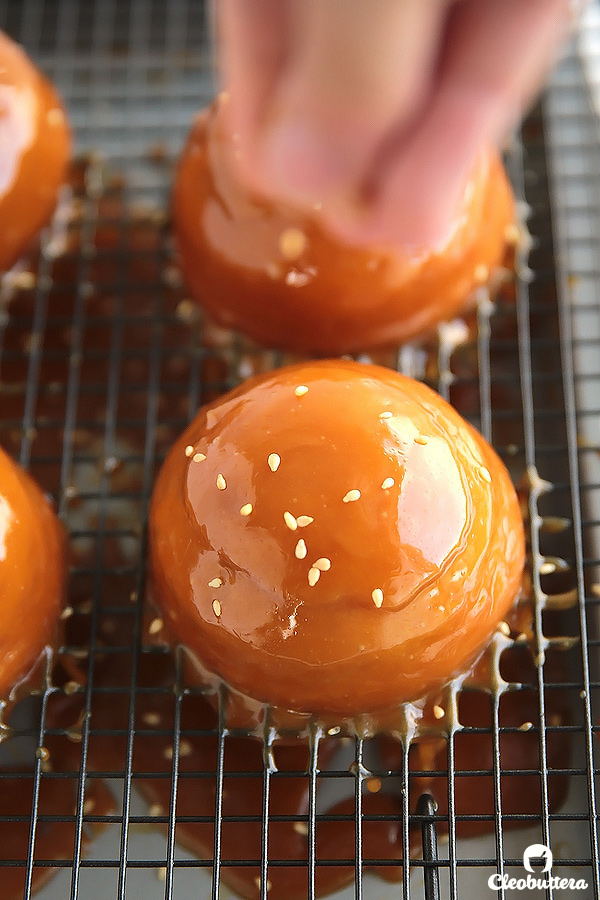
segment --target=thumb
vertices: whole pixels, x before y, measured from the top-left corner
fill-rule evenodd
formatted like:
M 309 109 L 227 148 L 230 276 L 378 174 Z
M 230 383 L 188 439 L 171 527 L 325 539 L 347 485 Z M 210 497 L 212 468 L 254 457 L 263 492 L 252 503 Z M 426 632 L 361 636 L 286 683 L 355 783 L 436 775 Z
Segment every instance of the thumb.
M 363 181 L 378 146 L 393 125 L 397 131 L 399 124 L 411 122 L 429 92 L 447 0 L 376 0 L 372 3 L 356 0 L 304 0 L 292 6 L 285 59 L 249 154 L 250 176 L 258 188 L 305 206 L 344 194 Z

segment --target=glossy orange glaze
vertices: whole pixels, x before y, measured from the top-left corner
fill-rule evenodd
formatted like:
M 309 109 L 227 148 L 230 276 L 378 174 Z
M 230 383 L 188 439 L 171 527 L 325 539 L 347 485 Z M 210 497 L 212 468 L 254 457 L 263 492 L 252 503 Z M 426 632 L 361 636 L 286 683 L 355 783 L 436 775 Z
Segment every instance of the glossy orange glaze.
M 472 299 L 473 290 L 488 279 L 490 272 L 502 263 L 506 247 L 505 231 L 515 220 L 514 198 L 496 150 L 483 150 L 467 188 L 452 236 L 442 248 L 358 248 L 343 244 L 324 229 L 318 219 L 249 194 L 235 177 L 235 142 L 227 132 L 226 103 L 221 101 L 197 118 L 179 163 L 173 198 L 174 223 L 184 276 L 192 293 L 221 324 L 241 330 L 263 345 L 327 354 L 340 354 L 409 340 L 462 311 Z
M 64 600 L 65 557 L 63 530 L 42 493 L 28 475 L 0 449 L 0 614 L 2 625 L 0 632 L 0 699 L 6 699 L 13 688 L 30 672 L 46 645 L 52 645 L 56 642 L 58 617 Z
M 277 708 L 316 714 L 327 720 L 381 712 L 436 690 L 474 659 L 519 592 L 524 558 L 523 527 L 516 495 L 504 466 L 487 443 L 455 411 L 428 388 L 387 369 L 339 360 L 296 365 L 253 379 L 203 410 L 173 447 L 158 478 L 150 514 L 152 592 L 174 637 L 188 648 L 203 667 L 239 693 Z
M 70 149 L 70 134 L 62 105 L 54 89 L 30 61 L 21 48 L 0 32 L 0 172 L 0 272 L 6 271 L 14 263 L 31 239 L 50 217 L 56 203 L 58 191 L 65 178 Z

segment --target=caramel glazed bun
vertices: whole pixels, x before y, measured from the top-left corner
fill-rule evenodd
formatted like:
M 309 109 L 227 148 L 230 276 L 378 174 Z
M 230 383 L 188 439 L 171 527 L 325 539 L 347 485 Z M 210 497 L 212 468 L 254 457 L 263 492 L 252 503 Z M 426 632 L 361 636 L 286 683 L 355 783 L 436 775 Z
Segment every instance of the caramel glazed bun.
M 49 218 L 56 204 L 58 191 L 64 180 L 70 153 L 70 134 L 63 108 L 54 89 L 30 61 L 21 48 L 0 31 L 0 193 L 0 273 L 9 269 L 26 248 L 29 242 Z
M 56 645 L 59 615 L 63 605 L 65 582 L 65 539 L 62 527 L 41 491 L 29 476 L 0 449 L 0 660 L 0 700 L 5 700 L 19 683 L 24 680 L 34 667 L 45 647 Z
M 360 248 L 341 243 L 320 224 L 317 211 L 313 218 L 283 205 L 251 195 L 236 177 L 235 140 L 227 133 L 227 101 L 220 100 L 197 117 L 179 162 L 173 197 L 174 224 L 184 277 L 191 292 L 221 325 L 238 329 L 262 345 L 312 353 L 337 355 L 407 341 L 432 330 L 440 322 L 452 318 L 474 303 L 475 289 L 488 282 L 505 257 L 507 241 L 514 240 L 516 212 L 512 192 L 497 152 L 490 147 L 482 151 L 465 192 L 452 234 L 443 246 L 436 248 Z
M 517 497 L 505 467 L 485 440 L 431 389 L 385 368 L 340 360 L 300 364 L 256 377 L 202 410 L 169 453 L 156 484 L 150 511 L 151 592 L 175 641 L 185 645 L 203 678 L 217 675 L 232 691 L 272 708 L 314 715 L 325 723 L 393 710 L 439 689 L 472 663 L 519 593 L 524 561 L 524 531 Z

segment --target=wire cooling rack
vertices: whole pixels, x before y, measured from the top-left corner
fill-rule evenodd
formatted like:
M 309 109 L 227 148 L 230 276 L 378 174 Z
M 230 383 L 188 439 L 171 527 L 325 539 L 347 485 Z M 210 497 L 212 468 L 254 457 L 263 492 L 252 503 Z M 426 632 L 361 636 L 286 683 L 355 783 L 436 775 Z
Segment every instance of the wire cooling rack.
M 259 786 L 260 808 L 227 814 L 229 733 L 220 725 L 201 733 L 214 738 L 215 754 L 203 771 L 185 765 L 185 749 L 202 731 L 186 711 L 195 695 L 162 644 L 150 640 L 144 623 L 145 517 L 155 469 L 198 407 L 248 375 L 285 362 L 286 356 L 261 350 L 203 321 L 187 298 L 175 264 L 166 214 L 173 167 L 193 115 L 214 94 L 206 7 L 197 0 L 5 0 L 0 3 L 0 27 L 20 41 L 56 84 L 68 107 L 80 160 L 53 223 L 43 233 L 40 250 L 27 257 L 3 286 L 5 309 L 0 308 L 0 441 L 50 492 L 71 535 L 70 613 L 55 673 L 40 695 L 16 709 L 0 772 L 0 865 L 20 871 L 20 896 L 28 897 L 48 864 L 56 871 L 40 898 L 154 898 L 227 897 L 227 874 L 244 864 L 253 871 L 256 897 L 266 898 L 278 869 L 300 869 L 309 898 L 322 871 L 344 863 L 351 883 L 336 897 L 492 897 L 486 881 L 494 873 L 522 878 L 524 848 L 538 842 L 553 849 L 555 875 L 586 880 L 589 889 L 576 896 L 599 896 L 597 809 L 598 640 L 600 492 L 599 449 L 600 165 L 599 129 L 576 46 L 565 56 L 544 99 L 506 154 L 515 190 L 528 206 L 532 248 L 515 286 L 507 285 L 493 308 L 483 304 L 473 330 L 455 323 L 434 343 L 377 355 L 376 360 L 427 380 L 490 439 L 524 489 L 528 507 L 534 612 L 528 675 L 482 695 L 487 719 L 449 728 L 439 769 L 420 773 L 400 744 L 392 768 L 370 739 L 339 738 L 332 761 L 324 762 L 322 741 L 313 739 L 303 774 L 260 765 L 233 780 Z M 374 824 L 400 828 L 405 847 L 411 830 L 423 830 L 423 843 L 412 858 L 379 859 L 366 837 Z M 307 838 L 304 859 L 288 860 L 272 855 L 273 827 L 288 822 Z M 270 808 L 278 785 L 295 776 L 304 780 L 307 807 L 275 815 Z M 260 835 L 251 859 L 222 856 L 222 837 L 233 824 Z M 327 821 L 351 831 L 343 860 L 324 857 L 314 836 Z M 191 822 L 213 828 L 210 852 L 197 856 L 180 847 L 181 827 Z M 181 801 L 202 781 L 214 794 L 210 815 L 181 810 Z M 531 721 L 505 721 L 503 704 L 514 693 L 527 694 Z M 398 814 L 368 812 L 365 799 L 371 791 L 387 791 L 398 799 Z M 423 775 L 442 781 L 446 809 L 435 809 L 422 787 Z M 150 781 L 168 787 L 163 805 L 142 800 L 137 789 Z M 459 799 L 468 784 L 491 797 L 488 809 Z M 135 756 L 148 740 L 157 740 L 157 766 Z M 486 749 L 484 762 L 465 765 L 471 738 Z M 385 865 L 401 884 L 385 884 L 368 871 Z M 148 718 L 148 703 L 166 703 L 163 722 Z M 60 720 L 62 701 L 80 703 L 69 722 Z M 12 808 L 1 803 L 26 785 L 25 800 Z M 515 800 L 521 786 L 535 797 L 534 809 Z M 342 795 L 354 801 L 340 813 L 330 810 Z M 568 786 L 566 803 L 554 805 L 558 785 Z M 46 836 L 64 825 L 61 849 Z M 567 755 L 554 755 L 557 738 L 570 746 Z M 147 680 L 148 664 L 165 678 Z M 560 658 L 559 672 L 548 663 L 553 653 Z M 528 896 L 556 896 L 552 888 Z M 107 782 L 115 800 L 101 792 Z

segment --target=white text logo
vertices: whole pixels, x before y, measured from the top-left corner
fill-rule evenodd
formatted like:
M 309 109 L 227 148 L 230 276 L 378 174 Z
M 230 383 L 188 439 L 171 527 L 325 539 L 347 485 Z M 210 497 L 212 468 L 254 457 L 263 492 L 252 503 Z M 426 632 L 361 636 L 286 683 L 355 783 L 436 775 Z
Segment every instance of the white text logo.
M 528 873 L 526 878 L 517 878 L 507 875 L 493 874 L 488 880 L 488 887 L 494 891 L 511 890 L 583 890 L 589 887 L 584 879 L 564 878 L 550 874 L 553 862 L 553 854 L 549 847 L 541 844 L 534 844 L 527 847 L 523 855 L 523 866 Z M 531 860 L 537 861 L 541 860 L 543 864 L 542 872 L 536 876 Z

